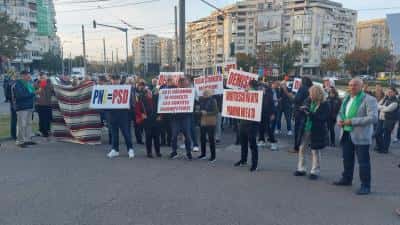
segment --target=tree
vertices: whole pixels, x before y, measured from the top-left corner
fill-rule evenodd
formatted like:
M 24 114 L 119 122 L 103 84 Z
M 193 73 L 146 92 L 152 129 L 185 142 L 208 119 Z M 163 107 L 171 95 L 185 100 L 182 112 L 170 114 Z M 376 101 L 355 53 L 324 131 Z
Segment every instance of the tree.
M 22 25 L 10 19 L 8 15 L 4 13 L 0 13 L 0 55 L 9 58 L 15 58 L 18 52 L 23 51 L 28 41 L 26 39 L 28 35 L 28 31 L 23 28 Z
M 42 60 L 41 60 L 39 65 L 41 70 L 45 70 L 49 72 L 50 73 L 56 73 L 61 71 L 62 64 L 62 60 L 60 56 L 60 55 L 53 54 L 52 52 L 48 52 L 42 55 Z
M 290 43 L 284 46 L 278 46 L 273 48 L 271 54 L 271 61 L 275 64 L 280 66 L 281 68 L 282 73 L 289 73 L 293 70 L 295 66 L 294 65 L 296 61 L 303 52 L 302 44 L 298 41 L 294 41 L 293 43 Z
M 336 72 L 340 70 L 340 65 L 341 61 L 339 59 L 332 57 L 330 58 L 323 59 L 320 65 L 321 70 L 326 73 L 327 72 Z
M 352 52 L 346 55 L 344 59 L 345 68 L 349 71 L 352 76 L 360 75 L 360 74 L 369 72 L 369 68 L 368 64 L 370 60 L 371 57 L 368 51 L 364 50 L 357 49 Z
M 378 48 L 371 48 L 370 50 L 369 48 L 370 59 L 368 65 L 369 63 L 369 72 L 372 73 L 376 73 L 380 72 L 391 71 L 391 65 L 393 62 L 393 57 L 388 49 Z
M 250 71 L 250 68 L 254 68 L 257 64 L 257 62 L 256 58 L 250 55 L 243 53 L 237 53 L 236 56 L 238 68 L 242 68 L 245 71 Z

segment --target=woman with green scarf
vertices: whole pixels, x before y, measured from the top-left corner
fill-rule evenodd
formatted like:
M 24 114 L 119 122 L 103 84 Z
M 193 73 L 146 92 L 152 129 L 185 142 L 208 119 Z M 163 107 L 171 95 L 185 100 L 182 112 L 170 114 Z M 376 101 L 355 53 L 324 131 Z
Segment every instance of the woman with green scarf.
M 319 178 L 320 170 L 320 150 L 326 147 L 329 143 L 328 136 L 328 132 L 327 123 L 329 116 L 329 104 L 325 101 L 324 96 L 324 92 L 321 86 L 313 85 L 309 90 L 309 98 L 306 102 L 306 105 L 299 108 L 307 115 L 305 126 L 304 126 L 301 140 L 302 140 L 299 150 L 298 155 L 298 164 L 297 169 L 294 174 L 294 176 L 306 176 L 306 170 L 305 155 L 307 150 L 311 149 L 312 164 L 309 176 L 310 180 L 315 180 Z

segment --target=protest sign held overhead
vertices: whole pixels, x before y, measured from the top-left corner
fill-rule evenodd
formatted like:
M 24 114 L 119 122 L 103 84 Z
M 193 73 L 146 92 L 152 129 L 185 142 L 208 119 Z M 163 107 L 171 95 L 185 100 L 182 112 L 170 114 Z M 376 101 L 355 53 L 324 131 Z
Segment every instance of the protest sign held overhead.
M 191 88 L 175 88 L 173 89 L 161 89 L 159 92 L 159 98 L 157 110 L 158 113 L 189 113 L 193 112 L 194 106 L 195 89 Z
M 252 80 L 257 80 L 259 75 L 243 71 L 231 69 L 229 72 L 229 74 L 227 80 L 227 87 L 233 89 L 245 89 L 249 87 L 249 82 Z
M 262 106 L 263 92 L 261 91 L 255 91 L 233 90 L 224 90 L 223 97 L 222 116 L 232 118 L 246 120 L 255 121 L 259 122 L 261 119 Z
M 184 77 L 184 73 L 182 72 L 160 72 L 158 79 L 158 84 L 156 85 L 160 86 L 166 84 L 167 84 L 168 79 L 171 78 L 174 80 L 174 85 L 177 85 L 180 78 Z
M 91 98 L 90 107 L 92 109 L 129 109 L 130 107 L 131 85 L 97 85 L 93 87 Z
M 293 84 L 292 87 L 292 91 L 294 92 L 298 92 L 299 88 L 300 90 L 301 82 L 301 78 L 294 78 Z
M 203 96 L 203 92 L 205 89 L 209 89 L 213 91 L 213 95 L 216 95 L 223 94 L 223 77 L 219 75 L 213 75 L 211 76 L 202 76 L 194 79 L 194 88 L 195 86 L 196 94 L 199 96 Z

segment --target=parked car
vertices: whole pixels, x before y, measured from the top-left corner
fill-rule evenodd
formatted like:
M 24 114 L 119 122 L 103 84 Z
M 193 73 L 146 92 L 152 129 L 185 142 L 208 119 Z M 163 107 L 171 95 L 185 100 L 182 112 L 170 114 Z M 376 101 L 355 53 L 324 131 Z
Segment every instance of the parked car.
M 375 77 L 374 76 L 363 74 L 365 75 L 360 75 L 359 78 L 363 80 L 375 80 Z

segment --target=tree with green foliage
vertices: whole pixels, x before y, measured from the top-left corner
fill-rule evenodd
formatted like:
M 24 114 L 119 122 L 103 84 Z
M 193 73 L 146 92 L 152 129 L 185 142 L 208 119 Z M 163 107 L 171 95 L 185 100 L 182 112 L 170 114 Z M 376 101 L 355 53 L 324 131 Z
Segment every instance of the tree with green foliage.
M 23 51 L 28 41 L 26 39 L 28 35 L 28 31 L 23 28 L 22 25 L 10 19 L 8 15 L 4 13 L 0 13 L 0 55 L 8 58 L 12 59 L 16 57 L 17 53 Z
M 61 72 L 62 66 L 62 60 L 60 55 L 55 54 L 51 52 L 48 52 L 42 55 L 42 59 L 40 62 L 40 70 L 45 70 L 53 74 L 60 72 Z
M 275 64 L 280 66 L 281 67 L 281 71 L 283 74 L 292 72 L 292 71 L 295 67 L 294 65 L 296 61 L 301 55 L 303 52 L 302 44 L 298 41 L 294 41 L 294 42 L 288 44 L 284 46 L 278 46 L 273 48 L 271 54 L 271 61 Z
M 325 73 L 334 72 L 336 72 L 340 70 L 340 66 L 341 62 L 339 59 L 332 57 L 330 57 L 322 60 L 320 66 L 321 70 Z
M 345 67 L 351 74 L 353 76 L 359 75 L 364 73 L 369 74 L 374 74 L 380 72 L 384 72 L 390 69 L 392 63 L 394 58 L 393 57 L 388 49 L 380 48 L 372 48 L 364 50 L 362 49 L 357 49 L 350 53 L 345 56 L 344 61 Z
M 257 62 L 256 58 L 250 55 L 243 53 L 237 53 L 236 55 L 237 65 L 240 70 L 240 68 L 245 71 L 250 71 L 250 68 L 254 68 L 255 69 L 256 64 L 257 66 Z

